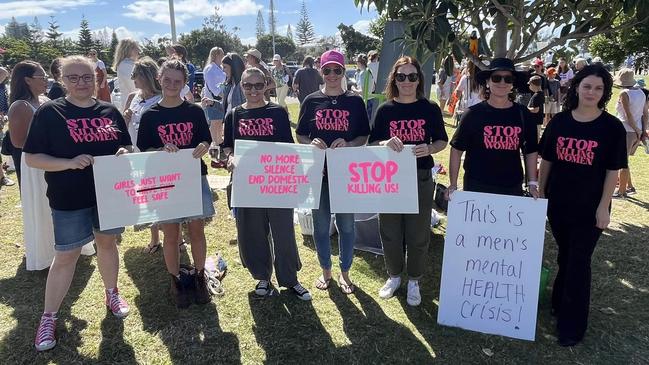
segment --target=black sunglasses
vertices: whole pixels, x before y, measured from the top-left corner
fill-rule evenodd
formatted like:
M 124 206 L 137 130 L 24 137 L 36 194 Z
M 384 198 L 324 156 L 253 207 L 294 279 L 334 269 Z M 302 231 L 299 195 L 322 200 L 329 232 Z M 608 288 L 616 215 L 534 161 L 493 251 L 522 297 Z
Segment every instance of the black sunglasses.
M 499 82 L 503 81 L 507 84 L 513 84 L 514 80 L 514 77 L 510 75 L 497 75 L 493 74 L 490 76 L 490 80 L 495 83 L 499 83 Z
M 338 67 L 334 68 L 324 68 L 322 69 L 322 73 L 325 75 L 329 75 L 332 71 L 337 75 L 342 75 L 343 71 L 343 69 Z
M 253 89 L 253 86 L 255 90 L 260 91 L 264 89 L 266 85 L 263 83 L 243 83 L 242 86 L 245 89 L 243 90 L 249 91 Z
M 407 79 L 406 78 L 411 82 L 415 82 L 419 80 L 419 78 L 418 73 L 412 73 L 408 74 L 400 73 L 396 73 L 395 76 L 395 80 L 399 82 L 403 82 Z

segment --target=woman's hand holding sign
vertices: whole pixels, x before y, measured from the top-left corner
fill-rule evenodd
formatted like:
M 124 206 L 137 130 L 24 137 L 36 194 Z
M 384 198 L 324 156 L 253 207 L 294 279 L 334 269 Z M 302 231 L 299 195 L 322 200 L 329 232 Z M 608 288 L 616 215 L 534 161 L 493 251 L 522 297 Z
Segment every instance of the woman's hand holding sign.
M 197 159 L 202 157 L 203 156 L 207 153 L 209 148 L 209 144 L 206 142 L 200 142 L 194 149 L 192 153 L 192 156 Z
M 347 147 L 348 145 L 348 144 L 346 140 L 342 138 L 338 138 L 332 142 L 330 147 L 333 149 L 340 147 Z
M 383 141 L 379 144 L 390 148 L 396 152 L 400 152 L 402 151 L 404 147 L 403 143 L 399 138 L 395 136 L 386 141 Z
M 179 150 L 179 148 L 174 144 L 170 143 L 166 143 L 163 147 L 162 150 L 166 152 L 173 153 L 178 152 Z
M 325 150 L 327 147 L 326 143 L 321 139 L 319 138 L 314 138 L 311 142 L 312 145 L 314 145 L 319 148 Z

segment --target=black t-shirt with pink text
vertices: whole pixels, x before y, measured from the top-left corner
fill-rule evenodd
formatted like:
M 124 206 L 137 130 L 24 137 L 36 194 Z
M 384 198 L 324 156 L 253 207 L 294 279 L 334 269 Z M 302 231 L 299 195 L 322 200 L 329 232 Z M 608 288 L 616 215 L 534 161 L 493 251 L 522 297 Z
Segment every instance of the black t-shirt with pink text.
M 540 151 L 543 159 L 552 163 L 546 187 L 546 195 L 548 199 L 548 216 L 568 217 L 572 221 L 577 221 L 595 224 L 595 213 L 601 199 L 607 170 L 616 170 L 628 167 L 628 160 L 626 150 L 626 132 L 621 122 L 611 114 L 604 112 L 592 122 L 578 122 L 572 116 L 571 112 L 567 111 L 557 114 L 548 124 L 541 140 Z
M 118 110 L 111 104 L 99 100 L 93 106 L 82 108 L 71 103 L 65 98 L 60 98 L 43 104 L 35 113 L 23 151 L 27 153 L 36 154 L 42 153 L 59 158 L 71 159 L 79 155 L 86 154 L 95 156 L 114 155 L 121 146 L 131 146 L 131 140 L 124 119 Z M 45 179 L 47 183 L 47 194 L 51 208 L 58 210 L 78 210 L 92 207 L 96 205 L 96 198 L 92 166 L 81 170 L 76 169 L 53 172 L 45 172 Z
M 348 142 L 360 136 L 366 136 L 370 134 L 369 122 L 365 105 L 361 97 L 348 93 L 334 97 L 327 96 L 320 91 L 317 91 L 308 96 L 301 105 L 296 133 L 297 135 L 307 136 L 312 139 L 321 138 L 329 147 L 337 138 L 342 138 Z
M 396 136 L 405 144 L 410 145 L 429 144 L 439 140 L 448 141 L 448 137 L 444 127 L 444 123 L 441 110 L 437 104 L 432 103 L 425 99 L 421 99 L 409 104 L 404 104 L 393 101 L 389 101 L 381 105 L 377 110 L 374 120 L 374 125 L 369 137 L 368 143 L 386 140 Z M 417 158 L 417 169 L 431 169 L 434 165 L 434 161 L 432 156 L 426 156 Z
M 223 148 L 234 148 L 234 141 L 238 139 L 245 140 L 251 140 L 269 142 L 277 142 L 294 143 L 292 135 L 290 122 L 288 114 L 284 108 L 274 103 L 268 103 L 267 105 L 258 108 L 246 109 L 240 106 L 227 113 L 224 120 L 225 126 Z
M 171 108 L 164 107 L 159 104 L 155 104 L 142 115 L 138 132 L 137 147 L 142 151 L 146 151 L 152 149 L 159 149 L 168 143 L 174 144 L 181 149 L 193 149 L 202 142 L 212 143 L 211 137 L 205 115 L 202 109 L 197 105 L 184 101 L 179 106 Z M 201 175 L 207 175 L 207 167 L 201 158 Z
M 469 108 L 464 114 L 457 129 L 450 143 L 452 147 L 466 152 L 464 163 L 465 177 L 484 184 L 506 187 L 520 186 L 524 180 L 523 163 L 521 156 L 521 151 L 525 154 L 538 152 L 537 131 L 536 125 L 527 108 L 515 103 L 510 108 L 500 109 L 495 108 L 484 101 Z M 525 125 L 521 119 L 525 119 Z

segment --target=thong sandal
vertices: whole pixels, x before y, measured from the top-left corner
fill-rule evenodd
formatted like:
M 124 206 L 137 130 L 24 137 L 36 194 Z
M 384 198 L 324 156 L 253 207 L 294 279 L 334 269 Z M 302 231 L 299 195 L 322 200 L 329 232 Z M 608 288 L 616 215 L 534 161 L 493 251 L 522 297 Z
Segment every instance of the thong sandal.
M 143 253 L 153 254 L 157 252 L 161 246 L 161 242 L 160 244 L 159 242 L 154 244 L 149 243 L 143 250 Z
M 344 294 L 349 295 L 354 293 L 356 289 L 356 286 L 352 283 L 347 284 L 344 279 L 345 278 L 340 277 L 338 281 L 340 290 Z
M 332 279 L 333 278 L 326 279 L 325 280 L 323 276 L 321 276 L 315 281 L 314 285 L 317 289 L 322 290 L 324 291 L 329 289 Z

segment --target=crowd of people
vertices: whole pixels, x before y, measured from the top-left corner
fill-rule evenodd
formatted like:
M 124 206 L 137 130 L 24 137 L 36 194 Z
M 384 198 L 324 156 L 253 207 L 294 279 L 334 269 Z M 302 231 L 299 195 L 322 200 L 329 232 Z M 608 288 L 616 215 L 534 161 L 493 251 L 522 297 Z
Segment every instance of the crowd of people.
M 548 221 L 559 248 L 557 273 L 551 302 L 561 345 L 570 347 L 580 342 L 586 331 L 590 299 L 590 260 L 600 235 L 610 222 L 611 198 L 634 193 L 627 157 L 647 136 L 647 94 L 625 69 L 617 78 L 623 91 L 614 117 L 604 109 L 612 94 L 613 77 L 601 64 L 581 65 L 574 70 L 563 60 L 545 71 L 543 62 L 534 62 L 534 72 L 518 71 L 510 59 L 495 57 L 483 71 L 469 61 L 456 86 L 456 95 L 466 101 L 450 143 L 443 117 L 452 75 L 437 75 L 439 104 L 429 101 L 423 90 L 427 81 L 418 60 L 402 56 L 390 67 L 384 91 L 387 101 L 377 108 L 371 126 L 366 104 L 367 94 L 377 91 L 378 55 L 374 52 L 356 57 L 359 83 L 350 92 L 345 85 L 346 58 L 342 53 L 330 49 L 317 58 L 308 55 L 292 81 L 280 55 L 273 56 L 273 67 L 266 66 L 259 51 L 251 48 L 242 56 L 213 47 L 206 62 L 200 103 L 193 103 L 191 75 L 195 67 L 188 62 L 186 49 L 180 45 L 169 46 L 168 57 L 157 61 L 142 55 L 136 41 L 125 39 L 119 42 L 113 66 L 123 98 L 115 105 L 106 100 L 106 67 L 93 50 L 86 56 L 70 56 L 55 60 L 49 68 L 55 82 L 46 98 L 48 73 L 34 61 L 21 61 L 12 70 L 7 108 L 10 135 L 4 141 L 10 148 L 21 190 L 24 228 L 25 250 L 28 271 L 49 268 L 42 314 L 34 345 L 40 352 L 56 346 L 56 316 L 73 278 L 78 255 L 95 253 L 105 289 L 105 304 L 118 319 L 129 315 L 129 306 L 117 288 L 119 261 L 117 241 L 124 228 L 100 231 L 92 167 L 95 156 L 122 155 L 139 151 L 161 151 L 172 153 L 188 148 L 201 165 L 202 214 L 154 223 L 150 228 L 151 240 L 143 251 L 154 254 L 162 244 L 165 265 L 170 278 L 170 297 L 179 309 L 211 301 L 207 286 L 205 220 L 216 215 L 203 156 L 210 153 L 213 167 L 236 170 L 235 140 L 310 144 L 323 150 L 371 145 L 416 156 L 419 214 L 381 214 L 378 222 L 388 278 L 377 294 L 382 299 L 392 298 L 407 276 L 407 305 L 418 306 L 422 300 L 419 285 L 427 260 L 433 204 L 433 157 L 451 144 L 447 199 L 452 199 L 463 167 L 462 190 L 548 199 Z M 257 282 L 253 292 L 262 297 L 274 290 L 272 271 L 279 286 L 288 288 L 302 301 L 313 297 L 297 276 L 301 265 L 294 232 L 292 208 L 235 208 L 237 240 L 242 263 Z M 313 210 L 314 241 L 322 273 L 312 286 L 327 291 L 335 281 L 343 294 L 354 294 L 356 287 L 351 276 L 355 231 L 354 214 L 335 213 L 339 247 L 338 278 L 334 281 L 331 240 L 328 171 L 324 167 L 319 208 Z M 193 263 L 193 291 L 181 281 L 179 257 L 183 224 L 187 229 Z M 290 83 L 301 102 L 295 141 L 284 100 Z M 262 118 L 273 127 L 263 134 L 245 133 L 248 121 Z M 175 137 L 173 131 L 180 122 L 191 132 L 191 139 Z M 2 97 L 7 71 L 0 68 L 0 107 L 4 107 Z M 332 123 L 328 115 L 344 115 L 344 121 Z M 277 96 L 277 104 L 269 99 L 273 88 Z M 2 174 L 3 186 L 13 182 Z M 520 101 L 523 94 L 530 93 L 529 101 Z

